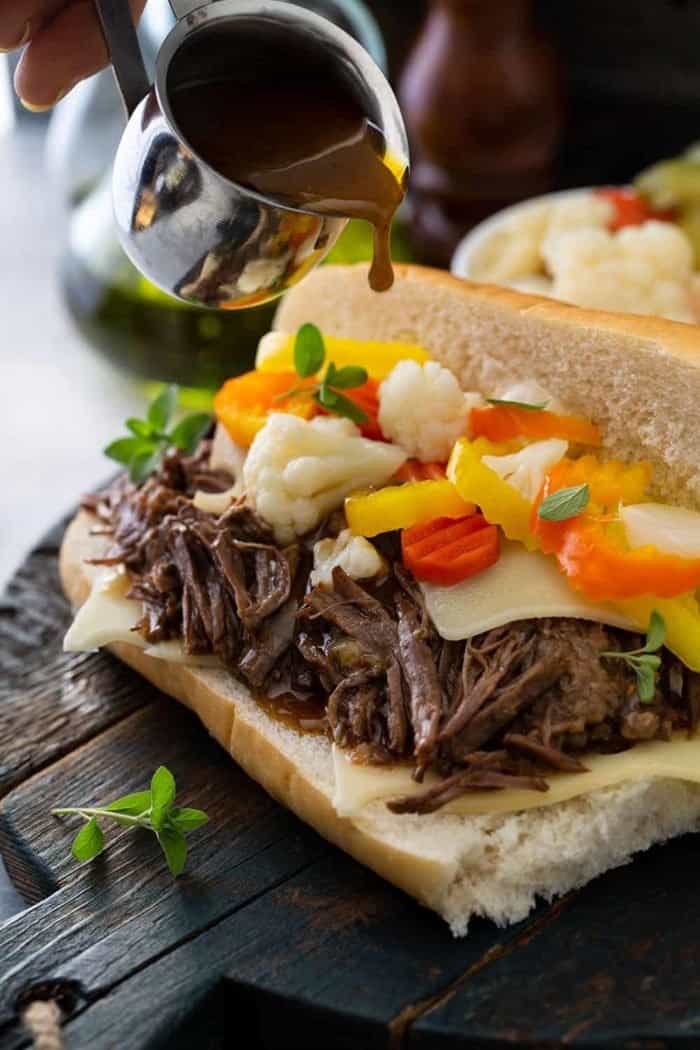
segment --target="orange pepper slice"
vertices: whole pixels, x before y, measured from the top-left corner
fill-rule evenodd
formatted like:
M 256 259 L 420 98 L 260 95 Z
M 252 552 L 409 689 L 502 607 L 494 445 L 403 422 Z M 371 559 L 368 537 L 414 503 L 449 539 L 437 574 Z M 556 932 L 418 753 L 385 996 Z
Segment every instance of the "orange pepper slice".
M 692 591 L 700 585 L 700 559 L 688 559 L 675 555 L 664 554 L 652 546 L 630 550 L 622 548 L 607 535 L 602 525 L 591 519 L 573 519 L 569 529 L 564 532 L 557 558 L 571 585 L 594 600 L 621 600 L 650 595 L 661 598 L 673 598 Z
M 496 526 L 490 525 L 479 512 L 456 520 L 443 517 L 403 530 L 401 537 L 403 564 L 412 572 L 416 579 L 447 586 L 453 585 L 488 568 L 497 561 L 500 553 L 498 530 Z
M 513 405 L 493 405 L 486 407 L 474 407 L 470 414 L 470 431 L 476 437 L 484 437 L 491 441 L 498 442 L 507 441 L 520 436 L 535 439 L 559 438 L 586 445 L 599 446 L 601 442 L 600 430 L 588 420 L 576 416 L 562 415 L 544 410 L 532 410 Z
M 629 550 L 616 535 L 606 530 L 603 509 L 625 499 L 628 492 L 644 495 L 651 473 L 651 465 L 644 463 L 627 466 L 616 460 L 601 464 L 591 456 L 575 461 L 564 459 L 549 471 L 532 511 L 531 528 L 544 552 L 555 554 L 572 587 L 594 601 L 617 601 L 651 595 L 660 598 L 674 598 L 700 587 L 700 560 L 665 554 L 652 546 Z M 548 521 L 539 517 L 538 508 L 546 496 L 563 488 L 582 483 L 589 484 L 591 502 L 584 513 L 562 521 Z
M 235 442 L 244 447 L 249 447 L 258 431 L 262 428 L 271 412 L 285 412 L 309 419 L 318 413 L 319 407 L 309 394 L 297 392 L 287 397 L 288 392 L 314 388 L 316 382 L 314 378 L 303 379 L 293 372 L 267 373 L 252 371 L 228 380 L 215 395 L 214 406 L 217 418 Z

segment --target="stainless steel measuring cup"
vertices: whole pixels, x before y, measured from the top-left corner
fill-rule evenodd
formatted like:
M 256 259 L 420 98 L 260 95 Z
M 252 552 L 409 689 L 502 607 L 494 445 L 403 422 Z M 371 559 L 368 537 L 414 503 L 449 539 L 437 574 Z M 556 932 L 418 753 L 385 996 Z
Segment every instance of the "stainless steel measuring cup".
M 301 37 L 306 46 L 318 47 L 340 64 L 366 106 L 367 117 L 382 131 L 391 158 L 408 167 L 408 141 L 398 104 L 386 78 L 365 50 L 350 36 L 325 19 L 299 6 L 274 0 L 169 0 L 178 21 L 164 42 L 157 58 L 154 85 L 149 84 L 125 0 L 95 0 L 114 70 L 129 118 L 115 158 L 113 177 L 114 209 L 121 243 L 134 264 L 154 283 L 177 298 L 200 305 L 230 309 L 260 304 L 281 294 L 322 260 L 340 235 L 348 220 L 294 208 L 227 180 L 196 154 L 178 128 L 169 102 L 174 90 L 184 83 L 227 75 L 228 49 L 241 31 L 284 40 Z

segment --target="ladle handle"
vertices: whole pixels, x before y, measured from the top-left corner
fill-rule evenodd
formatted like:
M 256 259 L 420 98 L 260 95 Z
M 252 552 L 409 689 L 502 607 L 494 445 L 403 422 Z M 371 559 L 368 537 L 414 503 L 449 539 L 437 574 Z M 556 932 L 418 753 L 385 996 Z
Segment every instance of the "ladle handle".
M 150 90 L 150 82 L 147 75 L 129 5 L 125 0 L 94 0 L 108 52 L 119 90 L 128 116 L 133 112 L 136 107 Z

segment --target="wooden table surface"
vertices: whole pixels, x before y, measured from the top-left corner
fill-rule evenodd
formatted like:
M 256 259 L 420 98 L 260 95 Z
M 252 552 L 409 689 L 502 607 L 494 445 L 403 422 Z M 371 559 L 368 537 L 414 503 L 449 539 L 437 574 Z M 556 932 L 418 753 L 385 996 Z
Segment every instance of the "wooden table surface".
M 654 850 L 505 930 L 476 920 L 466 939 L 454 940 L 444 922 L 323 841 L 250 781 L 186 711 L 106 654 L 64 654 L 60 642 L 71 615 L 58 587 L 56 559 L 60 526 L 45 538 L 14 577 L 0 605 L 0 842 L 11 875 L 32 907 L 0 925 L 0 1046 L 8 1050 L 29 1045 L 17 1009 L 31 997 L 60 994 L 66 1010 L 64 1032 L 67 1050 L 158 1047 L 373 1048 L 636 1047 L 700 1046 L 700 909 L 696 906 L 700 841 L 691 835 Z M 153 836 L 121 829 L 111 832 L 107 851 L 91 864 L 79 865 L 69 855 L 74 823 L 50 817 L 51 806 L 98 803 L 146 786 L 152 770 L 161 762 L 171 767 L 182 790 L 182 803 L 207 809 L 211 823 L 193 835 L 187 872 L 175 881 L 169 876 Z

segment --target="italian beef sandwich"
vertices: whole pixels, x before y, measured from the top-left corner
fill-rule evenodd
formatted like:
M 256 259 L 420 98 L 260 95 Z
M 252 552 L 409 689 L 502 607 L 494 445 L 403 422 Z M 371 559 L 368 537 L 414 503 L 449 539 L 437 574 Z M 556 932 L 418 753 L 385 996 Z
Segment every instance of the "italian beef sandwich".
M 522 919 L 536 903 L 575 888 L 657 842 L 695 828 L 700 818 L 700 449 L 700 333 L 695 326 L 639 317 L 595 313 L 502 289 L 474 285 L 428 269 L 398 266 L 395 286 L 382 296 L 368 290 L 365 267 L 327 267 L 316 271 L 287 295 L 249 373 L 230 379 L 215 396 L 216 423 L 201 437 L 182 425 L 159 455 L 143 456 L 130 438 L 110 450 L 127 468 L 107 489 L 87 498 L 65 534 L 60 558 L 63 586 L 77 613 L 64 644 L 73 651 L 103 646 L 189 708 L 248 774 L 319 833 L 443 916 L 457 936 L 465 934 L 472 914 L 503 924 Z

